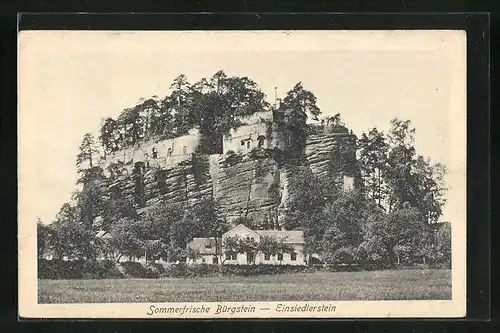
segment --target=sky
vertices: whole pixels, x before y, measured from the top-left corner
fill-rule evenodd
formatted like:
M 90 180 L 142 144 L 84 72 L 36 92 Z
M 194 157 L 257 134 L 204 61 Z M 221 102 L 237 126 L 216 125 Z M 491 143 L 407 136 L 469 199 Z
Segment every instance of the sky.
M 35 221 L 38 216 L 45 222 L 51 222 L 62 204 L 70 200 L 71 194 L 76 188 L 76 155 L 84 132 L 97 132 L 103 117 L 116 117 L 125 108 L 133 106 L 142 98 L 167 95 L 173 79 L 180 74 L 185 74 L 191 84 L 222 69 L 229 76 L 246 76 L 254 80 L 267 96 L 268 102 L 273 103 L 275 89 L 281 98 L 299 81 L 317 97 L 317 103 L 324 115 L 340 113 L 345 124 L 358 135 L 374 127 L 387 131 L 391 118 L 410 119 L 416 130 L 416 152 L 448 167 L 447 184 L 449 189 L 442 219 L 452 221 L 465 215 L 465 121 L 465 34 L 459 31 L 311 31 L 154 32 L 25 31 L 19 35 L 19 106 L 18 139 L 20 220 Z

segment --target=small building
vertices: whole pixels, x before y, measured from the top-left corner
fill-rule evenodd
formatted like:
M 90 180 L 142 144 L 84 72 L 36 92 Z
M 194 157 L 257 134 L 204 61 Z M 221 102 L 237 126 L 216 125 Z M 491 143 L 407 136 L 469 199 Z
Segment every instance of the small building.
M 187 261 L 188 264 L 198 264 L 202 263 L 215 264 L 221 260 L 225 265 L 237 264 L 241 265 L 250 264 L 298 265 L 306 265 L 307 261 L 306 255 L 304 249 L 305 242 L 303 236 L 303 231 L 297 230 L 290 230 L 286 231 L 280 230 L 253 230 L 241 224 L 240 224 L 223 234 L 221 239 L 209 238 L 194 238 L 186 247 L 199 255 L 194 260 L 188 256 Z M 278 253 L 274 255 L 266 254 L 261 252 L 253 253 L 229 253 L 223 246 L 225 239 L 229 237 L 235 237 L 255 241 L 258 245 L 263 237 L 271 237 L 277 240 L 282 240 L 284 244 L 288 245 L 292 250 L 287 253 Z
M 268 137 L 269 127 L 272 121 L 272 112 L 266 111 L 261 111 L 244 117 L 240 117 L 240 121 L 244 124 L 236 129 L 231 129 L 228 134 L 223 136 L 223 153 L 225 154 L 230 151 L 245 154 L 251 151 L 255 148 L 270 148 L 271 142 L 270 138 Z
M 198 255 L 194 257 L 188 254 L 186 260 L 187 264 L 199 264 L 203 263 L 210 264 L 217 264 L 219 259 L 218 254 L 221 254 L 220 245 L 221 239 L 211 238 L 194 238 L 191 242 L 190 241 L 186 247 Z
M 139 142 L 132 146 L 126 147 L 116 152 L 108 154 L 104 162 L 103 169 L 109 174 L 108 168 L 112 165 L 118 163 L 121 165 L 122 173 L 125 172 L 129 175 L 133 174 L 134 169 L 138 166 L 146 168 L 151 167 L 157 167 L 166 168 L 175 166 L 182 162 L 191 158 L 199 143 L 200 137 L 198 128 L 191 128 L 186 135 L 168 139 L 150 138 Z

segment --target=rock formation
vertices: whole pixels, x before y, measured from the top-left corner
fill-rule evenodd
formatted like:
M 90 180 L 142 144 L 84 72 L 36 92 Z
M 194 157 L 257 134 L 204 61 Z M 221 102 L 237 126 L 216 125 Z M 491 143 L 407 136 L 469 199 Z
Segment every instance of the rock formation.
M 206 164 L 195 169 L 196 148 L 200 140 L 197 132 L 193 131 L 187 136 L 166 140 L 152 139 L 126 151 L 119 151 L 107 159 L 103 168 L 109 172 L 113 165 L 121 164 L 122 172 L 116 171 L 115 179 L 111 186 L 115 190 L 120 191 L 123 196 L 133 198 L 139 213 L 155 205 L 176 204 L 188 209 L 202 200 L 213 199 L 217 201 L 221 217 L 231 221 L 239 217 L 246 217 L 252 219 L 258 228 L 279 228 L 288 199 L 287 187 L 288 179 L 292 176 L 276 157 L 275 152 L 283 148 L 284 144 L 272 123 L 267 113 L 260 113 L 224 138 L 224 154 L 213 154 L 204 156 Z M 357 139 L 343 127 L 317 125 L 312 127 L 314 131 L 307 138 L 305 148 L 306 163 L 316 175 L 325 175 L 332 162 L 332 153 L 344 145 L 355 145 Z M 339 175 L 339 182 L 353 183 L 348 179 L 354 175 Z

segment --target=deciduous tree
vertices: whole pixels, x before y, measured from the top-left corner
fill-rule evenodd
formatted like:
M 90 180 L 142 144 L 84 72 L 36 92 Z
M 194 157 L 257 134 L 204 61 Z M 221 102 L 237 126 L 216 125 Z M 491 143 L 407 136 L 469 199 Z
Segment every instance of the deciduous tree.
M 387 184 L 385 180 L 387 169 L 388 152 L 389 146 L 387 142 L 387 139 L 383 132 L 379 132 L 375 127 L 368 132 L 368 134 L 362 133 L 361 137 L 358 141 L 358 161 L 363 181 L 363 187 L 368 198 L 369 199 L 375 202 L 381 207 L 385 206 L 388 193 Z

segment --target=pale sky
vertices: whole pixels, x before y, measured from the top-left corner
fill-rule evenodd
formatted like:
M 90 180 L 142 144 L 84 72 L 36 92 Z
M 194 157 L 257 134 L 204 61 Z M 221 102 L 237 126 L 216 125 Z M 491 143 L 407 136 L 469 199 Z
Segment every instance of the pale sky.
M 386 130 L 393 117 L 411 120 L 416 130 L 416 152 L 446 165 L 449 170 L 447 178 L 450 189 L 442 220 L 453 220 L 465 215 L 465 34 L 457 31 L 396 31 L 362 32 L 358 31 L 242 32 L 75 32 L 38 31 L 21 33 L 19 39 L 19 208 L 24 220 L 35 220 L 38 216 L 48 223 L 52 220 L 62 204 L 70 199 L 77 177 L 75 161 L 78 147 L 85 132 L 97 132 L 103 117 L 115 117 L 125 108 L 135 105 L 140 98 L 166 95 L 174 78 L 182 73 L 193 83 L 222 69 L 229 76 L 247 76 L 255 81 L 267 96 L 268 102 L 273 103 L 275 86 L 280 98 L 299 81 L 316 95 L 319 106 L 324 114 L 341 113 L 343 120 L 358 136 L 373 127 Z

